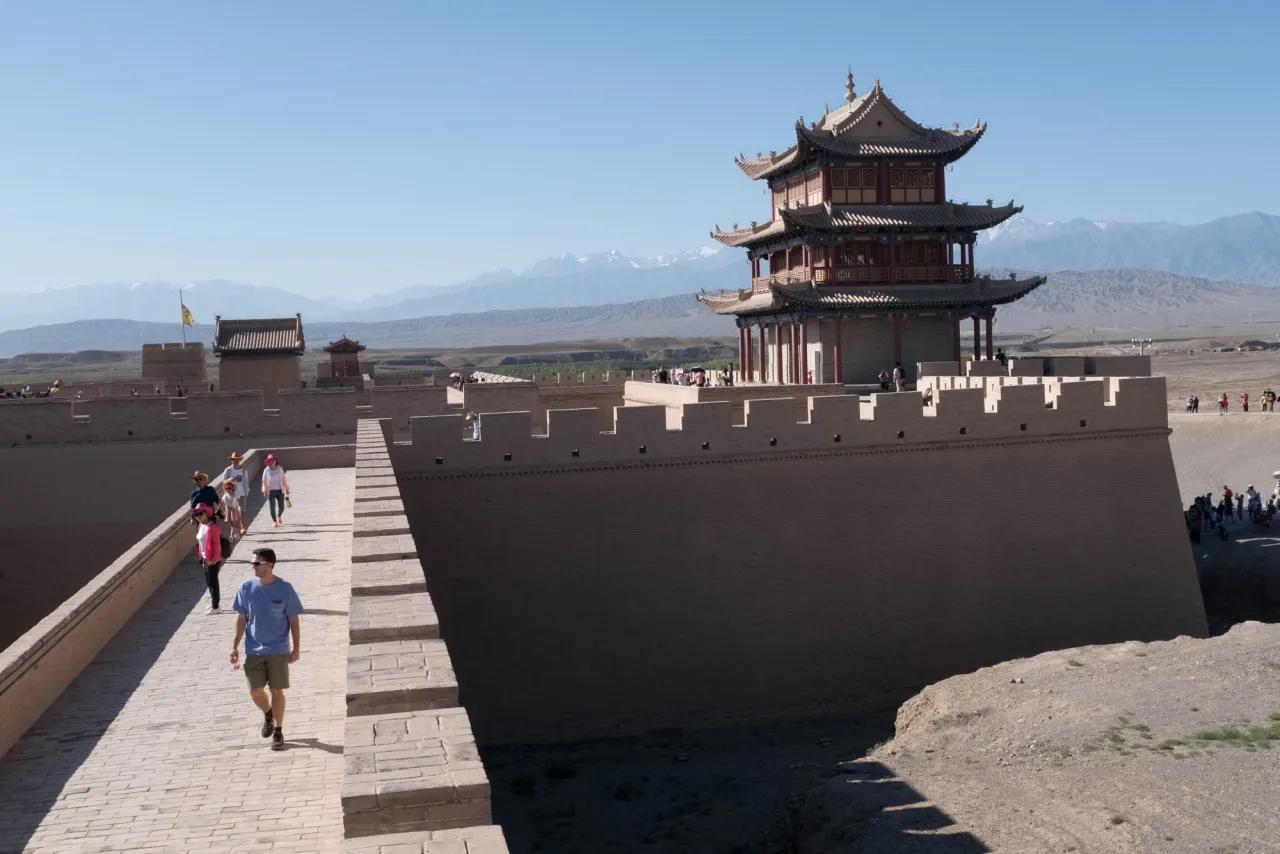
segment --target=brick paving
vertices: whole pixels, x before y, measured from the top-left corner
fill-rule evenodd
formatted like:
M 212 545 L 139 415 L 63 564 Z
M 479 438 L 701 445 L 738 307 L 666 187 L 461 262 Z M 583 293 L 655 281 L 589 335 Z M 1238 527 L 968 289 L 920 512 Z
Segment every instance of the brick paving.
M 199 566 L 192 560 L 180 567 L 32 730 L 0 762 L 0 852 L 160 851 L 169 852 L 338 852 L 344 831 L 341 803 L 347 662 L 353 468 L 290 472 L 295 501 L 284 528 L 274 529 L 264 506 L 251 508 L 252 526 L 221 573 L 224 613 L 205 616 L 208 600 Z M 292 667 L 285 733 L 290 749 L 273 753 L 258 732 L 262 715 L 250 704 L 243 672 L 231 671 L 228 659 L 236 616 L 229 609 L 239 582 L 251 575 L 251 549 L 269 545 L 278 552 L 280 576 L 294 584 L 308 612 L 302 619 L 302 660 Z

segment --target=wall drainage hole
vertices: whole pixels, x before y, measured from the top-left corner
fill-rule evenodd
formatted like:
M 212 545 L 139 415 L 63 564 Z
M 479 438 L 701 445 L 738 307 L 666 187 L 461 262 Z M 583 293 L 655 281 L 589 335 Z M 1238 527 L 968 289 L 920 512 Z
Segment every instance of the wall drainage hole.
M 1027 429 L 1027 424 L 1025 423 L 1021 423 L 1020 426 L 1020 430 L 1022 431 L 1026 431 Z
M 436 457 L 433 462 L 437 465 L 443 465 L 444 461 L 444 457 Z
M 962 435 L 966 435 L 967 433 L 967 428 L 965 427 L 961 427 L 958 432 Z
M 577 459 L 580 455 L 580 450 L 578 449 L 573 449 L 571 452 L 571 456 Z
M 837 433 L 833 435 L 833 442 L 838 443 L 842 442 L 842 435 Z
M 705 441 L 700 444 L 702 445 L 701 446 L 702 450 L 709 450 L 710 448 L 710 443 Z
M 897 434 L 897 438 L 901 439 L 905 438 L 905 431 L 898 431 Z
M 776 446 L 777 444 L 777 439 L 775 438 L 770 438 L 769 443 L 770 446 Z
M 1087 427 L 1087 421 L 1085 420 L 1080 420 L 1079 425 L 1082 429 L 1083 428 Z
M 512 459 L 512 454 L 509 452 L 505 453 L 504 453 L 503 457 L 504 461 L 511 461 Z
M 638 451 L 641 454 L 646 454 L 647 450 L 647 446 L 639 446 Z

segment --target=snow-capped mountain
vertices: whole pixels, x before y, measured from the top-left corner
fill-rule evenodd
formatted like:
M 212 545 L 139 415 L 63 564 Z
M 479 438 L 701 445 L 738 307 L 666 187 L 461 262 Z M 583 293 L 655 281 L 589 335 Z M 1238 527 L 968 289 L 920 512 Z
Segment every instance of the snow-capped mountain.
M 1280 217 L 1251 212 L 1190 226 L 1171 223 L 1123 223 L 1081 219 L 1043 224 L 1020 216 L 982 234 L 975 258 L 980 266 L 1044 270 L 1096 270 L 1122 268 L 1160 270 L 1210 279 L 1280 285 Z

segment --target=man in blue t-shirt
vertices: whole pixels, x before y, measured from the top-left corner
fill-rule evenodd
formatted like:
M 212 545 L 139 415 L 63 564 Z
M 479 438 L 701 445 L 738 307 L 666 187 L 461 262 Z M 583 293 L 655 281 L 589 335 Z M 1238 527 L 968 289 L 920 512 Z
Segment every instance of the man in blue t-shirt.
M 242 636 L 245 640 L 244 671 L 249 683 L 251 700 L 265 715 L 260 735 L 272 738 L 271 750 L 285 750 L 283 727 L 286 702 L 284 692 L 289 686 L 289 665 L 300 659 L 300 617 L 303 607 L 292 584 L 274 575 L 276 556 L 271 548 L 260 548 L 253 551 L 254 578 L 245 580 L 238 589 L 233 606 L 238 615 L 230 658 L 233 668 L 239 667 L 239 647 Z M 269 699 L 264 689 L 268 685 L 270 690 Z M 288 643 L 292 634 L 292 652 Z

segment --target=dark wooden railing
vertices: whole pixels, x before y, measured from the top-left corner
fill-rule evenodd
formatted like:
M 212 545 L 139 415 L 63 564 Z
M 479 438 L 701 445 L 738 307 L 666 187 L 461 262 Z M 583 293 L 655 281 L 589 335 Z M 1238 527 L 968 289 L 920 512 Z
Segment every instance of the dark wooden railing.
M 938 264 L 934 265 L 916 265 L 891 267 L 887 265 L 838 266 L 831 268 L 816 268 L 811 277 L 807 269 L 800 268 L 751 279 L 753 290 L 759 292 L 766 291 L 771 284 L 799 284 L 812 282 L 816 284 L 878 284 L 901 283 L 965 283 L 971 281 L 972 275 L 968 266 L 961 264 Z

